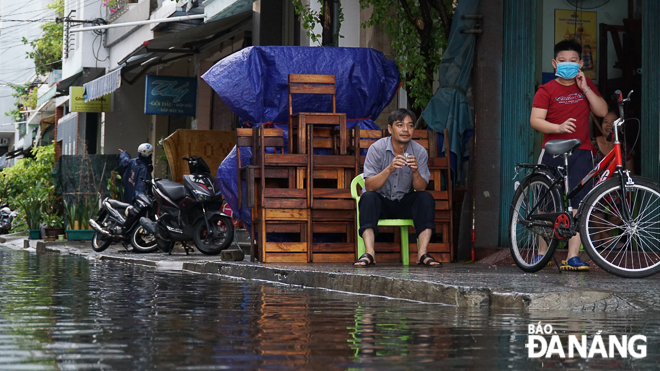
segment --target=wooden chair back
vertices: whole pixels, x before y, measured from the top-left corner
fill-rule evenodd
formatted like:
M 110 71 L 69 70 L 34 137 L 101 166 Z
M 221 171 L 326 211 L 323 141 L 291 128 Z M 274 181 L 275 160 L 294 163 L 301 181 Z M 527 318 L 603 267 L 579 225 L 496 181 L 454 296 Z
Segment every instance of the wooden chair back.
M 335 84 L 335 75 L 309 74 L 290 74 L 288 77 L 288 95 L 289 117 L 293 115 L 292 96 L 294 94 L 322 94 L 331 96 L 332 106 L 332 113 L 336 113 Z
M 368 150 L 369 147 L 378 140 L 384 137 L 383 130 L 366 130 L 360 129 L 356 124 L 354 131 L 353 145 L 354 149 L 355 161 L 356 165 L 355 174 L 359 174 L 362 173 L 363 168 L 366 156 L 361 154 L 363 150 Z
M 249 191 L 251 186 L 250 181 L 247 177 L 246 170 L 247 167 L 242 165 L 241 156 L 241 147 L 251 147 L 254 151 L 255 144 L 255 128 L 237 128 L 236 133 L 236 153 L 237 187 L 238 206 L 240 211 L 243 205 L 242 188 L 242 179 L 246 180 Z M 248 195 L 248 207 L 251 207 L 250 197 Z M 252 178 L 252 184 L 255 182 Z M 254 152 L 253 153 L 253 159 L 254 157 Z

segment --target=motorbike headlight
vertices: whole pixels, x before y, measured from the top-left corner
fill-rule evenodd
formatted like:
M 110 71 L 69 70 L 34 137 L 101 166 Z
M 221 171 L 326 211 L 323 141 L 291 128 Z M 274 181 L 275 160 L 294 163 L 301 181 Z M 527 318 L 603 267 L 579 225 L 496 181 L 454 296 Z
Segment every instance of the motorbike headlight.
M 198 202 L 204 202 L 209 201 L 213 198 L 212 197 L 210 194 L 196 190 L 193 190 L 193 193 L 195 197 Z

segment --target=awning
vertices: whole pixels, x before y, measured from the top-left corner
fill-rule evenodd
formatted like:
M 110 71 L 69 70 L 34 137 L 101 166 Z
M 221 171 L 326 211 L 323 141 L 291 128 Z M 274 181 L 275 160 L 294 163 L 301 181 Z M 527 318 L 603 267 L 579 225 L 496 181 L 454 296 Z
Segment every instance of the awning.
M 245 12 L 236 15 L 188 29 L 180 32 L 174 32 L 146 41 L 123 59 L 117 63 L 125 67 L 134 67 L 138 66 L 148 59 L 159 57 L 163 58 L 169 54 L 191 54 L 195 53 L 197 48 L 217 39 L 222 37 L 227 31 L 251 18 L 252 12 Z
M 32 153 L 31 152 L 32 146 L 30 146 L 30 147 L 26 149 L 20 148 L 6 153 L 6 159 L 10 159 L 15 158 L 19 156 L 28 157 L 32 157 Z
M 206 16 L 205 22 L 210 22 L 229 17 L 238 14 L 246 12 L 251 12 L 253 7 L 253 0 L 205 0 L 203 3 L 205 16 Z
M 57 92 L 63 94 L 68 95 L 70 86 L 80 86 L 101 76 L 106 72 L 104 68 L 86 68 L 80 68 L 77 72 L 63 80 L 59 81 L 56 85 L 57 85 Z
M 29 117 L 26 123 L 28 125 L 34 125 L 40 123 L 41 119 L 44 117 L 50 116 L 54 114 L 54 108 L 55 104 L 53 100 L 48 100 L 40 105 Z
M 43 118 L 40 121 L 40 130 L 41 132 L 45 132 L 47 127 L 54 125 L 55 120 L 55 116 L 53 113 L 53 115 Z
M 152 67 L 156 65 L 169 62 L 199 52 L 200 47 L 212 41 L 220 41 L 224 38 L 234 36 L 232 29 L 238 26 L 248 25 L 252 15 L 252 11 L 248 11 L 181 31 L 169 33 L 151 40 L 146 41 L 123 59 L 118 62 L 119 67 L 105 75 L 83 85 L 85 89 L 85 103 L 121 88 L 122 74 L 126 74 L 130 71 L 142 67 L 137 76 L 133 76 L 133 81 L 145 73 Z M 131 84 L 131 78 L 126 81 Z
M 121 73 L 122 67 L 120 67 L 112 71 L 103 76 L 83 85 L 85 90 L 84 97 L 84 101 L 87 102 L 97 99 L 118 89 L 121 85 Z
M 53 86 L 51 89 L 40 97 L 38 98 L 37 105 L 41 105 L 46 102 L 55 97 L 56 93 L 57 86 Z

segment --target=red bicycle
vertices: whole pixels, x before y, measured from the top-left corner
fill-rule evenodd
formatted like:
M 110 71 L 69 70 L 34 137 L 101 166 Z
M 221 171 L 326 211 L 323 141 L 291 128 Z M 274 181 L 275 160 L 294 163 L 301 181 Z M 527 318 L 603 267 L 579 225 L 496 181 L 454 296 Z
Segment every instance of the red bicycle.
M 626 99 L 617 91 L 620 116 L 613 126 L 614 149 L 588 173 L 580 183 L 569 192 L 568 171 L 568 157 L 582 145 L 578 139 L 548 141 L 545 146 L 546 153 L 564 158 L 564 165 L 556 168 L 541 164 L 516 164 L 518 170 L 532 171 L 517 186 L 510 212 L 510 227 L 511 253 L 517 265 L 526 272 L 536 272 L 547 265 L 560 241 L 566 241 L 579 232 L 584 249 L 592 260 L 605 271 L 618 276 L 630 278 L 640 278 L 650 276 L 660 271 L 660 185 L 651 179 L 633 175 L 626 169 L 622 157 L 618 129 L 625 124 L 624 104 L 630 100 L 631 91 Z M 571 198 L 593 180 L 600 173 L 597 183 L 578 206 L 574 217 Z

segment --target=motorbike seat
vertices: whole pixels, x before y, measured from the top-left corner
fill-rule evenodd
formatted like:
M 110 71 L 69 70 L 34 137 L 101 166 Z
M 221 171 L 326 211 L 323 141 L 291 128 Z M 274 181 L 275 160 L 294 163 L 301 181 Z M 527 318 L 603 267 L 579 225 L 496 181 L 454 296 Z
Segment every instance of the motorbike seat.
M 164 179 L 157 182 L 156 183 L 158 189 L 174 201 L 179 201 L 185 197 L 185 189 L 183 185 L 176 182 Z
M 115 209 L 120 210 L 122 210 L 127 208 L 132 205 L 122 202 L 112 199 L 108 199 L 108 203 Z

